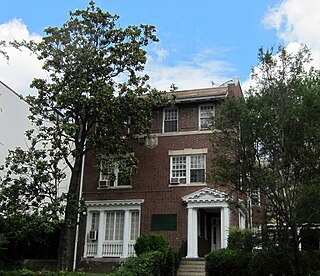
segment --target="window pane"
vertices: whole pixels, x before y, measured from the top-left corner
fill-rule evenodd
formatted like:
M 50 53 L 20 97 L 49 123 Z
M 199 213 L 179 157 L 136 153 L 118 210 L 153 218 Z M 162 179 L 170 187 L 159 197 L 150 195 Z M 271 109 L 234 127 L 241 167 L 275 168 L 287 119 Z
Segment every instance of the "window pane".
M 214 117 L 214 105 L 207 105 L 205 106 L 200 106 L 200 129 L 207 129 L 210 124 L 210 120 L 213 115 Z
M 106 223 L 105 240 L 107 240 L 109 241 L 113 240 L 114 228 L 114 221 L 115 213 L 113 212 L 107 212 L 106 215 Z
M 124 218 L 124 212 L 115 212 L 116 217 L 115 230 L 114 240 L 123 240 L 123 234 Z
M 203 169 L 191 169 L 190 172 L 190 182 L 201 182 L 201 183 L 205 182 L 205 170 Z
M 166 108 L 164 112 L 164 132 L 175 132 L 177 131 L 178 117 L 178 110 L 175 108 Z
M 172 177 L 186 177 L 186 157 L 184 156 L 175 156 L 177 157 L 172 157 Z
M 97 212 L 93 212 L 92 215 L 91 226 L 91 230 L 98 230 L 99 226 L 99 213 Z
M 133 211 L 135 212 L 131 212 L 131 225 L 130 236 L 130 240 L 134 241 L 135 240 L 138 238 L 139 232 L 139 212 L 137 211 Z

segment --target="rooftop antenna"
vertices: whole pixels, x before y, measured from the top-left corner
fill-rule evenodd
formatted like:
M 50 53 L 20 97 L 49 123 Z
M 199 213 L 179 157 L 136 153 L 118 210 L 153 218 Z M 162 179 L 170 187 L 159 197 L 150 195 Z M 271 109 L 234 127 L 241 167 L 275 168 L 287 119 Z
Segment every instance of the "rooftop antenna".
M 170 92 L 174 92 L 179 88 L 175 85 L 177 84 L 172 83 L 170 87 Z

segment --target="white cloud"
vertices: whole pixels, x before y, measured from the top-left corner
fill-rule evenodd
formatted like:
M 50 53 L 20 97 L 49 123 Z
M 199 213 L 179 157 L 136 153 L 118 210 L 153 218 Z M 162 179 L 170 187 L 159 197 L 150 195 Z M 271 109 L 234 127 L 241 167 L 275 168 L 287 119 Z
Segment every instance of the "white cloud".
M 320 1 L 316 0 L 283 0 L 279 5 L 271 8 L 267 11 L 262 21 L 264 25 L 267 29 L 275 29 L 279 38 L 281 39 L 289 52 L 295 52 L 299 44 L 307 45 L 312 50 L 312 62 L 310 63 L 318 69 L 320 65 L 320 42 L 319 37 L 320 15 L 319 11 L 320 9 Z M 245 90 L 249 88 L 252 81 L 249 79 L 243 82 L 242 86 Z
M 163 50 L 166 54 L 166 56 L 161 58 L 154 58 L 153 56 L 149 56 L 146 68 L 146 72 L 150 77 L 150 85 L 161 90 L 169 90 L 172 83 L 173 83 L 177 86 L 179 90 L 211 87 L 213 82 L 217 85 L 221 84 L 230 78 L 230 76 L 234 76 L 236 70 L 232 65 L 222 60 L 216 59 L 213 50 L 205 50 L 196 54 L 187 61 L 182 61 L 172 65 L 165 64 L 165 58 L 170 55 L 169 51 Z M 158 56 L 157 51 L 154 55 Z
M 9 57 L 9 62 L 1 56 L 0 59 L 0 73 L 1 71 L 0 80 L 2 81 L 18 93 L 24 95 L 35 93 L 30 89 L 30 85 L 34 77 L 46 78 L 46 76 L 42 68 L 42 62 L 38 60 L 35 56 L 25 49 L 20 51 L 12 47 L 6 47 L 1 50 L 6 51 Z M 42 36 L 35 34 L 29 32 L 26 25 L 20 19 L 14 19 L 10 21 L 0 25 L 0 40 L 11 41 L 15 40 L 20 41 L 25 40 L 27 41 L 32 40 L 39 41 Z

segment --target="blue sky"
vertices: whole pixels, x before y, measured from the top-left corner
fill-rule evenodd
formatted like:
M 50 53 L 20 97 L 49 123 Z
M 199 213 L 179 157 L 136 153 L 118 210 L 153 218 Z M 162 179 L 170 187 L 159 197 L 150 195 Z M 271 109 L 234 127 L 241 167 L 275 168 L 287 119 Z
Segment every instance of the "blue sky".
M 298 42 L 307 44 L 314 50 L 316 57 L 320 48 L 319 44 L 314 37 L 318 35 L 319 18 L 318 14 L 319 8 L 319 0 L 226 0 L 222 1 L 212 0 L 153 0 L 96 0 L 96 5 L 112 13 L 120 15 L 119 24 L 124 27 L 129 24 L 137 25 L 141 23 L 155 25 L 160 42 L 148 48 L 149 58 L 146 71 L 150 76 L 152 85 L 160 89 L 169 89 L 171 83 L 175 83 L 180 89 L 190 89 L 204 87 L 210 87 L 212 81 L 219 84 L 231 78 L 238 77 L 245 87 L 252 67 L 257 65 L 257 58 L 258 48 L 282 44 L 287 45 Z M 50 26 L 61 26 L 68 18 L 68 12 L 77 8 L 84 9 L 89 1 L 75 0 L 58 0 L 52 1 L 34 0 L 30 1 L 12 0 L 0 0 L 0 39 L 17 38 L 23 37 L 38 38 L 42 36 L 44 28 Z M 18 53 L 13 53 L 10 48 L 9 54 L 12 58 L 8 65 L 5 60 L 0 60 L 0 80 L 20 93 L 26 94 L 28 84 L 37 72 L 39 65 Z M 17 81 L 17 74 L 19 74 L 21 81 Z

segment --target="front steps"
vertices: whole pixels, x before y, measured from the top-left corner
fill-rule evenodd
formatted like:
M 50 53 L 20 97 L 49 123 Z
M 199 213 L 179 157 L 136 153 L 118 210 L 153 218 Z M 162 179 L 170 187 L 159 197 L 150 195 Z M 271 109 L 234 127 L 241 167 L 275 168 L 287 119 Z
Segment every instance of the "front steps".
M 178 271 L 177 276 L 205 276 L 205 259 L 203 258 L 193 259 L 189 259 L 183 258 L 181 261 Z

